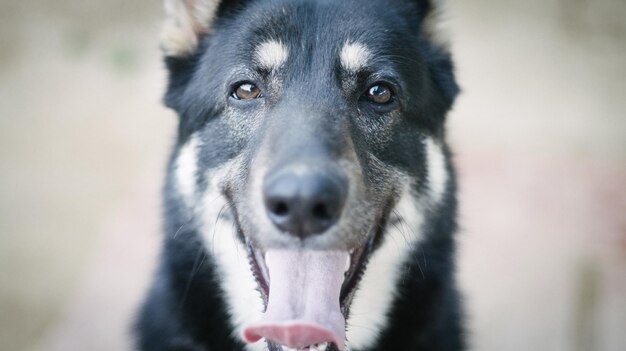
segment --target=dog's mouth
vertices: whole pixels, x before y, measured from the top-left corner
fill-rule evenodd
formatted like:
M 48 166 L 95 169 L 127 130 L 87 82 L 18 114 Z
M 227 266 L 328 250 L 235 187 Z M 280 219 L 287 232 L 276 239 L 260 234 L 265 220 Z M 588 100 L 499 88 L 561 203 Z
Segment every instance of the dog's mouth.
M 253 274 L 258 284 L 266 309 L 265 313 L 261 321 L 247 326 L 243 329 L 243 339 L 247 342 L 256 342 L 265 337 L 270 351 L 304 350 L 311 351 L 324 351 L 343 350 L 345 342 L 345 323 L 356 288 L 364 272 L 373 249 L 384 228 L 384 223 L 378 223 L 361 244 L 349 251 L 323 251 L 295 249 L 262 250 L 247 242 L 248 256 Z

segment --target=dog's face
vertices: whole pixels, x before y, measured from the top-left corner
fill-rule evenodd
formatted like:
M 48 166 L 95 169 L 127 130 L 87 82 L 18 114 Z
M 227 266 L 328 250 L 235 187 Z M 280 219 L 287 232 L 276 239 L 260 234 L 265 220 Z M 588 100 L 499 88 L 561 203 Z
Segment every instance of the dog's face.
M 391 226 L 406 225 L 427 208 L 444 195 L 447 171 L 442 143 L 444 117 L 456 93 L 448 56 L 423 30 L 425 16 L 433 10 L 429 1 L 250 1 L 224 2 L 199 1 L 166 2 L 172 22 L 166 33 L 166 50 L 171 76 L 166 102 L 180 114 L 179 141 L 169 177 L 179 196 L 178 203 L 197 225 L 224 276 L 226 295 L 231 296 L 233 323 L 249 342 L 265 337 L 273 349 L 281 345 L 299 349 L 326 342 L 343 349 L 346 318 L 359 282 L 373 253 L 382 245 Z M 266 312 L 261 322 L 254 320 L 259 312 L 245 311 L 260 294 Z M 240 282 L 253 276 L 254 287 Z M 409 228 L 410 235 L 418 235 L 419 228 Z

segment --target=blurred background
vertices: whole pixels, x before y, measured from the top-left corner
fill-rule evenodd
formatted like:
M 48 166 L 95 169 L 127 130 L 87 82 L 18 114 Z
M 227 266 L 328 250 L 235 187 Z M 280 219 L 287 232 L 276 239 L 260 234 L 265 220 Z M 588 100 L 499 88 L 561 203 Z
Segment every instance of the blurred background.
M 466 299 L 472 349 L 482 351 L 523 350 L 626 351 L 626 0 L 477 0 L 449 2 L 448 24 L 453 35 L 453 48 L 463 92 L 449 119 L 449 137 L 455 151 L 460 180 L 461 219 L 459 275 Z M 129 325 L 153 271 L 159 243 L 159 192 L 167 154 L 174 138 L 176 116 L 160 105 L 165 79 L 157 40 L 161 15 L 159 0 L 94 0 L 20 1 L 0 0 L 0 350 L 25 351 L 131 350 Z

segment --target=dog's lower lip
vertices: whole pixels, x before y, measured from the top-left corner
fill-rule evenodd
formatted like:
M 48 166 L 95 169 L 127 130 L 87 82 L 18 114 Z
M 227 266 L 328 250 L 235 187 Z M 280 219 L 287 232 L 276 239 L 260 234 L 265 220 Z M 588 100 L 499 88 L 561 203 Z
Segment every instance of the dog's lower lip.
M 269 296 L 269 276 L 267 272 L 267 269 L 264 263 L 264 255 L 261 251 L 257 249 L 249 242 L 247 242 L 246 246 L 251 270 L 255 279 L 256 280 L 264 302 L 266 308 Z

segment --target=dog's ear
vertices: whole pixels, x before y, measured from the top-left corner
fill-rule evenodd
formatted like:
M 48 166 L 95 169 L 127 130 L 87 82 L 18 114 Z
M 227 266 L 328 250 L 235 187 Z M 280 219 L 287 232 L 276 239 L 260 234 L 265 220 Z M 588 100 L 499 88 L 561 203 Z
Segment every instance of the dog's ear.
M 162 29 L 161 36 L 161 47 L 166 57 L 183 57 L 191 55 L 196 49 L 199 41 L 201 37 L 211 32 L 212 26 L 219 15 L 231 7 L 235 7 L 240 4 L 243 0 L 163 0 L 165 15 L 165 22 Z
M 420 45 L 423 56 L 428 66 L 434 83 L 442 94 L 445 107 L 446 110 L 450 108 L 459 92 L 459 88 L 456 82 L 453 65 L 451 57 L 449 33 L 446 28 L 444 14 L 445 14 L 446 0 L 408 0 L 413 3 L 416 14 L 412 15 L 412 21 L 417 15 L 417 23 L 419 23 L 419 29 Z
M 444 16 L 446 4 L 446 0 L 411 0 L 416 4 L 417 12 L 420 22 L 420 36 L 425 40 L 432 44 L 437 46 L 440 50 L 449 51 L 449 34 L 445 26 L 445 20 Z

